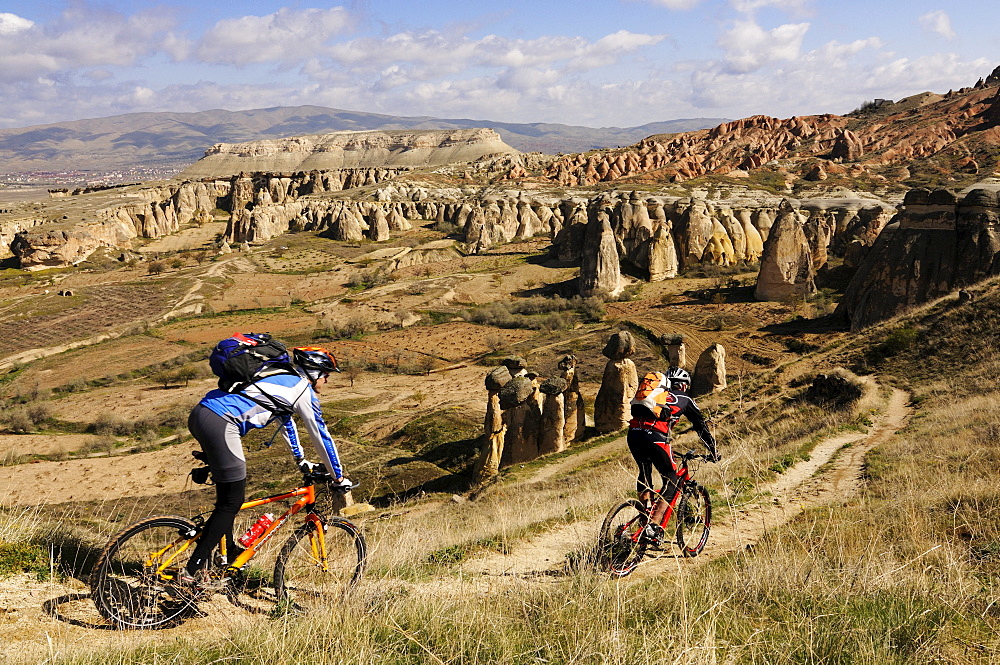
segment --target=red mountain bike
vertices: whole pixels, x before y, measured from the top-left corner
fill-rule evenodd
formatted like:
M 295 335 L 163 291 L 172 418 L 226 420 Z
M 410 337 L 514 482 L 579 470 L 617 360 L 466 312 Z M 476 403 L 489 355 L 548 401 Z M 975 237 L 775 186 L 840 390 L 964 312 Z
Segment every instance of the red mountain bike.
M 658 545 L 645 534 L 645 527 L 650 523 L 655 504 L 661 495 L 655 491 L 649 506 L 637 499 L 630 499 L 614 507 L 606 516 L 600 530 L 597 557 L 599 566 L 620 577 L 628 575 L 638 566 L 650 545 Z M 681 489 L 672 498 L 660 524 L 665 530 L 672 514 L 676 515 L 676 542 L 685 557 L 696 557 L 703 549 L 709 536 L 711 517 L 711 503 L 708 490 L 693 480 L 693 471 L 689 466 L 690 460 L 710 460 L 709 456 L 690 451 L 681 455 L 675 453 L 674 457 L 680 461 L 678 472 Z

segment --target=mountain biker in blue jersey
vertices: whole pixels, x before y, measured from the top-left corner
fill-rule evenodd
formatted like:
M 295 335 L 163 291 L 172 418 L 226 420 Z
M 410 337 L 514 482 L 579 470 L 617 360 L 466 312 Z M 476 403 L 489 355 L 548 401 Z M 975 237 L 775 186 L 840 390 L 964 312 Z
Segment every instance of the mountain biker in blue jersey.
M 219 389 L 210 391 L 194 408 L 189 416 L 188 427 L 201 446 L 215 482 L 216 498 L 214 509 L 206 522 L 202 536 L 179 579 L 185 585 L 198 585 L 207 582 L 204 572 L 212 551 L 224 535 L 226 540 L 231 562 L 241 550 L 233 540 L 232 530 L 236 515 L 245 500 L 246 464 L 241 437 L 252 429 L 264 427 L 277 418 L 280 422 L 282 435 L 302 472 L 321 472 L 324 466 L 339 487 L 350 488 L 352 483 L 344 476 L 336 446 L 323 420 L 317 393 L 321 392 L 330 373 L 340 371 L 333 355 L 320 347 L 299 347 L 292 350 L 294 374 L 288 369 L 265 370 L 250 384 L 238 392 L 229 392 Z M 298 415 L 322 461 L 318 464 L 307 461 L 293 417 Z
M 702 412 L 693 399 L 687 395 L 691 381 L 690 373 L 681 368 L 671 366 L 666 373 L 650 372 L 643 377 L 635 397 L 631 402 L 632 418 L 629 422 L 627 442 L 630 451 L 638 466 L 637 489 L 640 500 L 648 504 L 654 498 L 652 472 L 654 466 L 662 479 L 661 498 L 656 503 L 645 535 L 656 543 L 662 542 L 663 529 L 660 525 L 678 489 L 679 478 L 674 462 L 670 444 L 672 428 L 682 415 L 688 419 L 709 451 L 711 461 L 720 461 L 715 439 L 709 430 Z

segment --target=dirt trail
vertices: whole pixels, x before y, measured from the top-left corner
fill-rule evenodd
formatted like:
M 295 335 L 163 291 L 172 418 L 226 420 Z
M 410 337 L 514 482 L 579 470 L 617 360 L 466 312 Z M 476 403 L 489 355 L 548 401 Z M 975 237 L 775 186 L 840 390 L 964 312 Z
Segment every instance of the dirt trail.
M 670 545 L 646 558 L 634 575 L 657 574 L 668 561 L 683 561 L 691 565 L 723 556 L 756 543 L 768 532 L 788 522 L 803 510 L 854 495 L 861 486 L 861 474 L 866 453 L 904 427 L 910 417 L 909 394 L 894 388 L 886 408 L 867 433 L 847 433 L 825 439 L 814 448 L 808 460 L 797 464 L 772 483 L 761 488 L 760 497 L 768 502 L 763 505 L 738 509 L 725 519 L 716 519 L 703 554 L 699 558 L 683 560 L 676 548 Z M 547 532 L 543 536 L 523 544 L 507 555 L 489 555 L 471 560 L 463 566 L 463 572 L 495 577 L 500 576 L 529 577 L 551 575 L 565 567 L 567 553 L 579 552 L 596 539 L 602 518 L 583 520 Z M 541 469 L 536 478 L 552 477 L 566 463 Z M 620 440 L 590 450 L 586 455 L 593 459 Z M 567 462 L 577 466 L 583 458 L 575 457 Z
M 809 460 L 796 465 L 771 484 L 762 488 L 760 497 L 766 505 L 741 508 L 725 519 L 717 519 L 702 557 L 683 560 L 670 545 L 658 556 L 648 556 L 632 577 L 661 574 L 666 566 L 693 565 L 745 548 L 761 539 L 766 533 L 790 521 L 804 509 L 847 497 L 858 491 L 865 454 L 904 427 L 910 415 L 907 393 L 894 389 L 885 412 L 867 433 L 851 433 L 828 438 L 815 447 Z M 61 582 L 38 582 L 25 575 L 9 579 L 0 588 L 0 660 L 14 656 L 38 660 L 104 646 L 120 647 L 135 643 L 133 633 L 109 630 L 97 614 L 84 583 L 72 579 Z M 422 585 L 424 591 L 455 591 L 457 582 L 462 592 L 557 578 L 564 572 L 567 554 L 584 552 L 595 541 L 601 517 L 579 521 L 551 531 L 520 546 L 508 555 L 488 555 L 471 560 L 462 565 L 462 580 L 440 578 Z M 206 615 L 184 623 L 182 627 L 143 633 L 143 642 L 205 636 L 219 639 L 236 626 L 250 625 L 256 618 L 219 597 L 204 608 Z M 537 470 L 527 482 L 539 482 L 620 449 L 623 440 L 617 439 Z

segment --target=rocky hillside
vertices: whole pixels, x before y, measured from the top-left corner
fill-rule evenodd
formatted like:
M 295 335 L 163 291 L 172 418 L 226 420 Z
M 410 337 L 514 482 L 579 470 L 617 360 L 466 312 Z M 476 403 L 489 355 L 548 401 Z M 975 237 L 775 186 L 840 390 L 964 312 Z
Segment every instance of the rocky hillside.
M 841 176 L 875 185 L 900 182 L 915 186 L 944 182 L 958 175 L 988 175 L 1000 153 L 1000 67 L 974 86 L 943 94 L 922 93 L 896 102 L 881 100 L 867 104 L 848 116 L 820 115 L 780 119 L 759 115 L 725 123 L 711 129 L 672 135 L 652 136 L 626 149 L 570 155 L 553 162 L 545 171 L 545 176 L 563 185 L 589 185 L 629 178 L 652 181 L 682 181 L 711 174 L 746 178 L 753 170 L 771 168 L 783 177 L 821 180 Z
M 208 150 L 205 157 L 184 171 L 183 177 L 196 178 L 230 176 L 243 172 L 272 172 L 321 171 L 348 168 L 439 166 L 473 161 L 491 155 L 515 154 L 519 151 L 504 143 L 493 129 L 477 128 L 461 130 L 406 130 L 359 132 L 339 132 L 233 144 L 219 143 Z

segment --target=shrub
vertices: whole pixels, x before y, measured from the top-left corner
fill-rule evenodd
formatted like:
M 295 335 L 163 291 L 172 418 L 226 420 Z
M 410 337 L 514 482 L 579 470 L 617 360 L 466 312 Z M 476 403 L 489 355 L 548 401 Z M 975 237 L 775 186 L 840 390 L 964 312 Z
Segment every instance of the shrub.
M 8 576 L 25 572 L 34 573 L 39 581 L 48 579 L 50 567 L 46 550 L 39 545 L 23 542 L 16 543 L 0 542 L 0 576 Z
M 384 269 L 369 269 L 353 275 L 348 279 L 347 287 L 354 290 L 365 290 L 386 284 L 392 281 L 392 277 L 390 273 Z
M 104 436 L 126 436 L 130 434 L 134 431 L 134 423 L 125 419 L 118 415 L 109 413 L 101 413 L 97 418 L 87 429 L 89 432 Z
M 20 408 L 11 409 L 5 414 L 5 419 L 8 431 L 15 433 L 26 433 L 32 431 L 34 425 L 29 416 L 25 407 L 18 407 Z

